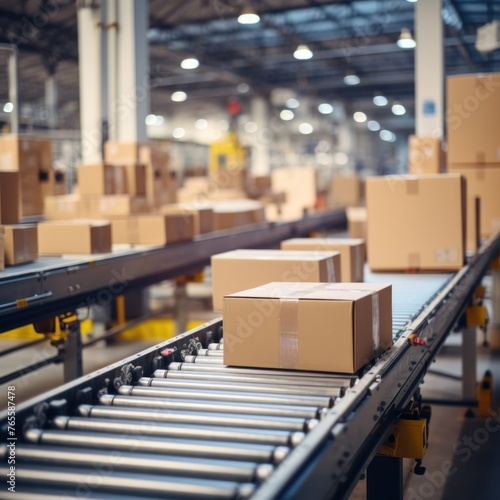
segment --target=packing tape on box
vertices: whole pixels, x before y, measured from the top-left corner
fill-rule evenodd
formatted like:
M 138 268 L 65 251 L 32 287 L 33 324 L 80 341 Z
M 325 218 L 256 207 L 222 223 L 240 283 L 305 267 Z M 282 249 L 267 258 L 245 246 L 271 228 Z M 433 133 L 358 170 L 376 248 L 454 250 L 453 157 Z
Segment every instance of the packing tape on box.
M 419 183 L 418 179 L 407 179 L 406 182 L 406 190 L 408 195 L 418 195 L 419 191 Z
M 363 274 L 362 276 L 364 263 L 362 261 L 362 257 L 361 257 L 363 245 L 358 245 L 354 247 L 354 257 L 355 273 L 354 279 L 357 281 L 362 281 L 363 279 Z M 358 277 L 358 272 L 362 273 Z M 352 265 L 351 268 L 352 270 Z
M 329 282 L 335 282 L 336 280 L 334 264 L 333 257 L 328 257 L 326 260 L 327 280 Z
M 286 298 L 279 300 L 279 316 L 280 326 L 279 349 L 279 358 L 280 368 L 293 369 L 298 368 L 298 308 L 299 298 Z

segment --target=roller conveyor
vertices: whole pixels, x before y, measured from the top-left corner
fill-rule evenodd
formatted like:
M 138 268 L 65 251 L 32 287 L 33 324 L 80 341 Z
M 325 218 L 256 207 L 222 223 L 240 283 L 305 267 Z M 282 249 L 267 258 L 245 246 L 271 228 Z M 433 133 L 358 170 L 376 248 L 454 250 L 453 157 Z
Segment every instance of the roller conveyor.
M 216 320 L 42 396 L 18 407 L 17 476 L 17 497 L 43 500 L 60 495 L 77 498 L 80 484 L 87 485 L 93 499 L 122 498 L 222 498 L 259 500 L 346 497 L 366 466 L 398 412 L 413 394 L 444 339 L 461 313 L 492 259 L 499 252 L 499 240 L 493 240 L 470 265 L 455 275 L 367 275 L 367 281 L 393 282 L 394 346 L 359 373 L 351 375 L 225 367 L 223 363 L 222 321 Z M 426 339 L 426 346 L 414 347 L 407 339 L 411 333 Z

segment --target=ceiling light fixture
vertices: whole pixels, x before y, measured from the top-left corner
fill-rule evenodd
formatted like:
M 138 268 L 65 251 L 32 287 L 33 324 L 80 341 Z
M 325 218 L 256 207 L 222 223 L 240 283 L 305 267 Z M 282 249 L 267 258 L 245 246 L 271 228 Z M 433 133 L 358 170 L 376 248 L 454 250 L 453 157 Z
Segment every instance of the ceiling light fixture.
M 178 127 L 173 130 L 172 135 L 175 139 L 180 139 L 184 137 L 185 135 L 185 129 L 181 127 Z
M 285 104 L 286 106 L 287 107 L 291 109 L 295 109 L 299 107 L 300 103 L 297 99 L 292 97 L 287 100 Z
M 195 128 L 199 130 L 201 130 L 207 128 L 208 124 L 207 120 L 202 118 L 199 119 L 195 121 Z
M 396 137 L 394 133 L 388 130 L 384 130 L 386 129 L 379 131 L 379 135 L 382 140 L 388 142 L 394 142 L 396 139 Z
M 187 94 L 183 91 L 175 91 L 171 96 L 171 100 L 175 102 L 182 102 L 186 100 L 187 98 Z
M 327 115 L 327 114 L 331 114 L 333 111 L 333 107 L 331 104 L 327 103 L 321 103 L 318 107 L 318 109 L 319 113 Z
M 237 21 L 241 24 L 255 24 L 259 23 L 260 19 L 260 17 L 255 11 L 252 7 L 245 7 L 242 12 L 239 16 Z
M 374 105 L 379 106 L 386 106 L 388 103 L 388 99 L 384 96 L 379 94 L 374 96 L 373 101 Z
M 3 107 L 3 111 L 6 113 L 11 113 L 13 111 L 14 107 L 12 103 L 10 102 L 6 102 Z
M 360 83 L 360 78 L 356 74 L 351 72 L 345 75 L 343 80 L 346 85 L 352 85 L 350 86 L 357 85 Z
M 301 60 L 307 60 L 312 58 L 313 56 L 313 52 L 309 49 L 307 45 L 303 44 L 301 44 L 295 50 L 293 55 L 296 59 Z
M 401 116 L 405 114 L 406 113 L 406 109 L 403 105 L 398 103 L 394 103 L 391 108 L 392 113 L 397 116 Z
M 353 114 L 353 119 L 358 123 L 362 123 L 366 122 L 367 118 L 366 114 L 364 112 L 358 111 Z
M 397 42 L 398 47 L 402 48 L 403 49 L 412 49 L 416 47 L 416 42 L 413 37 L 409 29 L 407 28 L 402 28 L 400 36 Z
M 250 90 L 250 86 L 246 83 L 242 82 L 237 85 L 237 89 L 238 93 L 246 93 Z
M 199 67 L 199 61 L 195 58 L 187 58 L 183 60 L 182 60 L 180 65 L 182 69 L 190 70 L 191 69 L 195 69 Z
M 371 131 L 379 131 L 381 127 L 379 123 L 380 122 L 378 122 L 374 120 L 370 120 L 367 124 L 367 128 Z
M 294 112 L 289 109 L 285 109 L 280 112 L 280 118 L 284 121 L 289 121 L 293 119 L 294 117 Z
M 308 135 L 312 133 L 314 129 L 312 125 L 310 123 L 304 122 L 299 125 L 299 131 L 301 134 Z

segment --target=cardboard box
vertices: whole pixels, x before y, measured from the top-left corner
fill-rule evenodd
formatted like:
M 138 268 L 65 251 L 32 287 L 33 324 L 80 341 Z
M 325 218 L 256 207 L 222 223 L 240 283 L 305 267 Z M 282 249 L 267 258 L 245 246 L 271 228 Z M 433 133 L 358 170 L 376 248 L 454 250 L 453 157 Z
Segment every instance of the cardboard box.
M 448 165 L 466 165 L 487 166 L 500 162 L 500 135 L 498 118 L 500 114 L 500 73 L 452 76 L 447 78 L 447 114 L 446 118 L 447 126 L 448 158 Z
M 77 169 L 79 193 L 82 195 L 101 195 L 126 194 L 126 184 L 125 169 L 123 165 L 119 165 L 100 163 L 94 164 L 79 164 Z
M 0 271 L 4 270 L 5 266 L 5 262 L 4 243 L 4 226 L 0 226 Z
M 150 206 L 159 206 L 165 203 L 175 201 L 166 198 L 167 188 L 170 179 L 168 170 L 169 156 L 167 152 L 160 148 L 157 144 L 141 142 L 123 142 L 109 141 L 105 143 L 104 154 L 104 158 L 106 162 L 117 164 L 123 164 L 138 163 L 144 165 L 145 169 L 146 184 L 145 189 L 146 193 L 146 197 Z
M 465 254 L 466 216 L 465 212 L 466 202 L 465 179 L 457 174 L 428 175 L 417 176 L 397 176 L 375 177 L 367 179 L 368 245 L 368 262 L 372 271 L 412 269 L 430 271 L 448 271 L 460 269 L 464 265 Z
M 184 204 L 180 203 L 178 204 L 171 204 L 162 206 L 159 212 L 166 214 L 172 213 L 177 214 L 192 214 L 194 217 L 194 234 L 196 235 L 214 231 L 214 217 L 212 204 L 204 204 L 188 203 Z
M 362 282 L 364 278 L 365 246 L 363 239 L 323 238 L 296 238 L 287 240 L 281 242 L 281 249 L 286 250 L 319 251 L 335 251 L 340 253 L 340 277 L 336 280 L 349 283 L 356 282 Z
M 222 202 L 213 202 L 214 230 L 221 230 L 232 229 L 240 226 L 257 223 L 265 221 L 265 216 L 264 207 L 258 202 L 251 200 L 230 200 Z
M 357 239 L 363 239 L 366 243 L 367 237 L 367 211 L 365 207 L 346 207 L 346 214 L 348 226 L 348 233 L 350 238 Z
M 59 196 L 67 194 L 66 183 L 66 176 L 64 171 L 56 169 L 57 170 L 51 169 L 50 174 L 53 179 L 53 195 Z
M 285 192 L 287 203 L 295 205 L 298 209 L 309 208 L 314 208 L 317 195 L 317 186 L 316 169 L 312 167 L 285 167 L 272 170 L 272 190 L 278 192 Z
M 373 286 L 369 289 L 362 290 L 355 284 L 353 289 L 326 283 L 282 283 L 273 283 L 225 296 L 223 313 L 224 335 L 224 364 L 235 366 L 354 373 L 380 354 L 392 341 L 392 301 L 381 300 L 381 294 L 390 295 L 390 285 Z M 390 339 L 387 346 L 381 339 Z
M 110 221 L 93 221 L 82 219 L 69 221 L 51 221 L 39 223 L 38 228 L 38 246 L 40 255 L 86 254 L 108 253 L 112 251 L 111 226 Z
M 330 182 L 329 195 L 329 201 L 331 206 L 341 207 L 356 206 L 360 205 L 362 200 L 361 195 L 361 179 L 356 175 L 344 175 L 333 177 Z
M 220 169 L 216 172 L 210 174 L 210 177 L 219 189 L 232 189 L 242 191 L 246 191 L 247 173 L 245 169 Z
M 437 174 L 445 171 L 445 155 L 442 142 L 439 138 L 410 135 L 408 141 L 408 151 L 409 155 L 408 170 L 410 174 Z
M 236 250 L 212 256 L 211 262 L 212 274 L 213 307 L 215 311 L 222 311 L 222 296 L 239 291 L 259 286 L 272 281 L 307 282 L 336 282 L 340 274 L 340 252 L 305 252 L 281 250 Z
M 5 257 L 5 265 L 9 266 L 21 264 L 34 261 L 38 258 L 38 244 L 37 225 L 9 225 L 5 226 L 5 237 L 4 241 Z
M 39 142 L 36 138 L 28 136 L 20 136 L 13 134 L 0 136 L 0 170 L 3 171 L 38 171 L 40 167 L 40 153 Z
M 65 220 L 81 218 L 82 216 L 82 205 L 80 195 L 76 194 L 65 194 L 67 195 L 53 196 L 46 196 L 44 200 L 44 215 L 46 220 Z
M 17 224 L 19 221 L 20 212 L 19 199 L 19 176 L 18 172 L 4 172 L 0 171 L 0 224 Z
M 81 216 L 87 218 L 96 219 L 128 215 L 148 213 L 150 208 L 148 201 L 145 197 L 136 197 L 129 195 L 109 195 L 105 196 L 81 196 Z
M 124 165 L 126 181 L 126 186 L 125 193 L 135 196 L 146 196 L 147 191 L 146 188 L 147 181 L 146 170 L 146 166 L 142 164 L 136 163 L 126 163 Z
M 466 178 L 467 184 L 467 250 L 472 251 L 476 251 L 476 229 L 475 198 L 479 196 L 480 202 L 480 237 L 489 237 L 500 231 L 500 163 L 496 168 L 483 168 L 475 167 L 459 169 L 453 168 L 454 173 L 461 174 Z
M 194 235 L 194 215 L 191 213 L 185 213 L 155 214 L 125 217 L 123 218 L 111 219 L 113 243 L 122 243 L 152 245 L 164 245 L 178 242 L 191 240 Z

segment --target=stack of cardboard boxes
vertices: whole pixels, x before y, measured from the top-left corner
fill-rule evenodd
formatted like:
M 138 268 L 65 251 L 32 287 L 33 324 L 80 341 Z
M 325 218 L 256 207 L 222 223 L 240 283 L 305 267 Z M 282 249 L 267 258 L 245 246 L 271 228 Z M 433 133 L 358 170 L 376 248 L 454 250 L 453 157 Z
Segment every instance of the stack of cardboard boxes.
M 55 189 L 55 173 L 52 169 L 52 146 L 50 140 L 27 136 L 21 137 L 14 135 L 0 136 L 0 171 L 7 172 L 19 172 L 17 189 L 18 193 L 19 213 L 20 217 L 39 216 L 43 214 L 43 195 Z
M 4 266 L 17 265 L 36 260 L 38 256 L 37 239 L 37 226 L 31 224 L 19 225 L 19 216 L 21 207 L 18 201 L 20 195 L 19 184 L 19 172 L 15 171 L 8 172 L 0 171 L 0 270 L 4 269 Z
M 476 196 L 480 201 L 480 218 L 479 231 L 481 237 L 488 237 L 500 231 L 500 196 L 498 195 L 500 183 L 500 138 L 499 127 L 500 105 L 500 73 L 454 76 L 447 79 L 447 123 L 448 145 L 448 170 L 463 175 L 467 180 L 467 250 L 476 250 L 476 225 L 475 202 Z

